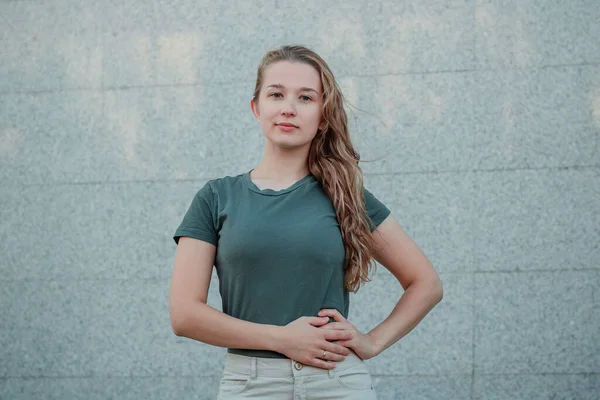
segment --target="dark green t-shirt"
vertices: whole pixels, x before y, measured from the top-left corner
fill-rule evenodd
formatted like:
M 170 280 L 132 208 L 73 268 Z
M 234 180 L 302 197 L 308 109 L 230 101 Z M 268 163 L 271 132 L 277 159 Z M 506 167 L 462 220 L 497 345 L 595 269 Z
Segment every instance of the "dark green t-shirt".
M 236 318 L 257 323 L 284 326 L 302 316 L 316 316 L 321 308 L 334 308 L 347 318 L 349 310 L 349 296 L 344 287 L 344 263 L 345 253 L 338 221 L 331 201 L 316 178 L 310 174 L 284 190 L 259 189 L 251 180 L 249 172 L 236 176 L 210 180 L 198 191 L 174 236 L 175 243 L 184 235 L 216 245 L 215 267 L 218 277 L 223 312 Z M 388 209 L 365 188 L 364 197 L 372 231 L 391 213 Z M 286 358 L 283 354 L 270 351 L 246 349 L 228 349 L 229 353 L 268 358 Z

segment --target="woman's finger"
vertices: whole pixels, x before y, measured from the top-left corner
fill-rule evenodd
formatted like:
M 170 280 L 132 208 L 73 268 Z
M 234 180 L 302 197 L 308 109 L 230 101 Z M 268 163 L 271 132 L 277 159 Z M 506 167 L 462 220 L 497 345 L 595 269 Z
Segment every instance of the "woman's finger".
M 353 348 L 352 340 L 340 340 L 335 343 L 338 344 L 344 347 L 349 348 Z
M 331 322 L 326 325 L 322 326 L 322 329 L 335 330 L 342 330 L 348 329 L 352 328 L 347 323 L 335 322 Z
M 324 351 L 325 356 L 321 355 L 318 356 L 318 358 L 331 362 L 340 362 L 344 360 L 347 354 L 340 349 L 336 349 L 336 351 Z M 343 349 L 348 350 L 346 349 L 342 347 Z
M 325 349 L 325 350 L 329 352 L 326 354 L 334 354 L 344 356 L 344 357 L 349 355 L 350 351 L 347 346 L 340 344 L 340 342 L 329 342 L 331 343 L 328 343 Z M 341 341 L 341 342 L 346 343 L 351 341 L 349 340 L 343 340 L 345 341 Z
M 319 311 L 318 315 L 321 317 L 333 317 L 335 321 L 342 322 L 347 322 L 347 320 L 335 309 L 323 309 Z
M 310 325 L 317 326 L 321 326 L 327 324 L 329 320 L 328 319 L 327 317 L 307 317 L 307 320 Z
M 330 341 L 349 340 L 353 339 L 353 337 L 352 333 L 347 331 L 341 330 L 328 330 L 330 331 L 324 333 L 324 336 L 325 340 Z
M 313 358 L 312 361 L 312 365 L 323 369 L 332 369 L 336 368 L 337 365 L 333 362 L 328 362 L 318 358 Z

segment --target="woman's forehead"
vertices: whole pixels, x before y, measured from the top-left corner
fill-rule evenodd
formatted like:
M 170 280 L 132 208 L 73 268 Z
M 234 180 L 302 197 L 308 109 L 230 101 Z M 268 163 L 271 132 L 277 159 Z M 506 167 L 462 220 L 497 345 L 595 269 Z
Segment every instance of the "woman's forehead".
M 310 89 L 320 92 L 321 88 L 321 81 L 319 73 L 315 68 L 310 65 L 303 63 L 294 63 L 287 61 L 282 61 L 271 64 L 265 69 L 263 75 L 263 87 L 266 87 L 275 85 L 280 88 L 295 90 Z

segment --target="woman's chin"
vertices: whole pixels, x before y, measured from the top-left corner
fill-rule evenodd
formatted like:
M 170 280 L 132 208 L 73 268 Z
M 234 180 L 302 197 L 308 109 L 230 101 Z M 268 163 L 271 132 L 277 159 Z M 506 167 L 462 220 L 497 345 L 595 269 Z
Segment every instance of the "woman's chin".
M 298 140 L 301 138 L 295 137 L 297 138 L 289 137 L 267 137 L 267 139 L 273 146 L 281 148 L 287 150 L 291 150 L 309 147 L 312 141 L 302 140 Z

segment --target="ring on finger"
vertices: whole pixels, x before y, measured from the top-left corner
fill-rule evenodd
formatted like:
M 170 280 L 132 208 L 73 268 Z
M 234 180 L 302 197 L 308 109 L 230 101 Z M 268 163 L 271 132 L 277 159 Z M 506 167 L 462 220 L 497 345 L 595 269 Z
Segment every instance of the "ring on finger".
M 327 351 L 323 351 L 323 355 L 322 358 L 326 358 L 326 355 Z

